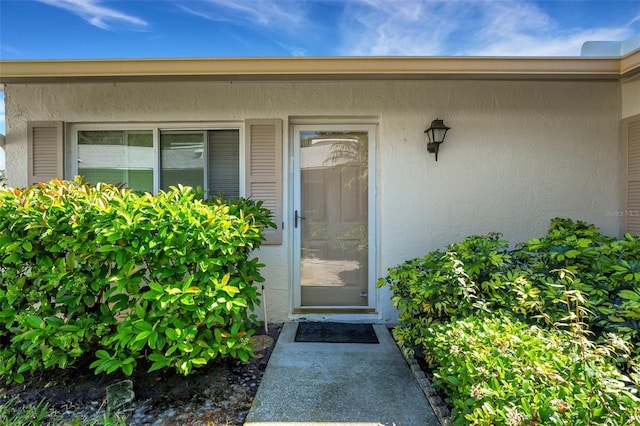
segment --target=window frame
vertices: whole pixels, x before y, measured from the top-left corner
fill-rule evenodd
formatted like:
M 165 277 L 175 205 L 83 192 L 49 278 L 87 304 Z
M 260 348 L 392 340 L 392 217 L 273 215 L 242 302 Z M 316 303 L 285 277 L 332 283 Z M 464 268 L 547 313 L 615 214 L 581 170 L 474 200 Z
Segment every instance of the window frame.
M 245 122 L 200 122 L 196 123 L 182 122 L 144 122 L 134 123 L 114 122 L 112 123 L 74 123 L 69 126 L 69 132 L 71 139 L 70 150 L 66 167 L 72 176 L 78 176 L 78 132 L 83 131 L 151 131 L 153 136 L 153 193 L 160 192 L 161 176 L 161 157 L 160 134 L 164 131 L 173 131 L 178 132 L 187 131 L 204 132 L 220 130 L 237 130 L 239 142 L 239 162 L 238 166 L 239 172 L 238 180 L 239 184 L 239 193 L 241 197 L 246 197 L 245 182 L 246 178 L 245 149 Z M 205 163 L 203 182 L 203 189 L 206 190 L 209 170 Z M 205 142 L 205 155 L 209 156 L 207 144 Z

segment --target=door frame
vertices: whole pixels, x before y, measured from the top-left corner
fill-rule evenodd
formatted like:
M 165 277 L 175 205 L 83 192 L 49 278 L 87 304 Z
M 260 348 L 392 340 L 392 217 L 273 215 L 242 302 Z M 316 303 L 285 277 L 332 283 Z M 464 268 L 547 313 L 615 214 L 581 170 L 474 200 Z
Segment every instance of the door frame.
M 378 299 L 376 290 L 377 270 L 377 160 L 376 156 L 377 150 L 378 127 L 376 123 L 354 123 L 340 120 L 339 122 L 310 124 L 306 123 L 294 124 L 290 125 L 291 167 L 291 201 L 288 215 L 293 235 L 293 240 L 291 253 L 292 301 L 292 316 L 309 318 L 310 316 L 319 315 L 323 318 L 337 316 L 343 320 L 353 315 L 357 317 L 364 314 L 369 315 L 378 313 Z M 320 306 L 306 307 L 301 305 L 301 227 L 294 227 L 294 211 L 301 211 L 301 180 L 300 157 L 300 132 L 317 130 L 332 131 L 366 131 L 368 135 L 368 261 L 368 298 L 366 306 Z

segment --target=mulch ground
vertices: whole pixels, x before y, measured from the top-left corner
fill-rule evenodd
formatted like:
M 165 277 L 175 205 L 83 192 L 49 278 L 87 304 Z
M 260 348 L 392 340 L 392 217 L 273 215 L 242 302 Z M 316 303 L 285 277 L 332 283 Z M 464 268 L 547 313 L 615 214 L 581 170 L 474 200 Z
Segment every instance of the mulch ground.
M 268 336 L 263 329 L 258 329 L 255 338 L 257 356 L 246 363 L 231 359 L 218 360 L 196 370 L 188 376 L 176 374 L 174 370 L 168 369 L 146 373 L 148 367 L 140 361 L 132 376 L 126 376 L 121 373 L 95 375 L 89 367 L 94 358 L 89 356 L 81 358 L 72 367 L 41 372 L 28 377 L 23 384 L 0 385 L 0 405 L 9 404 L 14 408 L 34 406 L 44 399 L 48 407 L 48 418 L 45 424 L 75 425 L 102 425 L 106 412 L 106 387 L 125 379 L 132 380 L 136 399 L 116 412 L 119 418 L 125 418 L 128 425 L 198 425 L 217 426 L 242 425 L 252 402 L 281 328 L 281 325 L 270 325 Z

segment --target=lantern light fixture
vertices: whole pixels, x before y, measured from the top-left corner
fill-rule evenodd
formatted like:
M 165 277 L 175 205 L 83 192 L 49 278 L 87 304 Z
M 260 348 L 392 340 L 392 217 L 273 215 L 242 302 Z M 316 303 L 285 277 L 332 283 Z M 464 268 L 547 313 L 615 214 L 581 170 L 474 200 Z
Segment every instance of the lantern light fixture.
M 437 162 L 438 156 L 439 146 L 443 143 L 447 132 L 451 128 L 444 124 L 443 120 L 439 119 L 436 119 L 431 122 L 431 126 L 423 133 L 426 133 L 428 137 L 428 142 L 427 149 L 429 153 L 435 153 L 435 159 Z

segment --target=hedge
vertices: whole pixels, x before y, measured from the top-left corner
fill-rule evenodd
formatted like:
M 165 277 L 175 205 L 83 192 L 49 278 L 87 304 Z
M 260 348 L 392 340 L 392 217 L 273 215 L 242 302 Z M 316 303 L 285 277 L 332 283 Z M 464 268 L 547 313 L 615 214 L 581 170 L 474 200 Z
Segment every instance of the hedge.
M 253 354 L 251 337 L 256 319 L 251 312 L 260 300 L 254 283 L 262 281 L 259 260 L 250 256 L 263 243 L 262 230 L 273 225 L 269 211 L 248 200 L 205 202 L 197 189 L 180 186 L 158 194 L 140 193 L 107 184 L 88 185 L 77 178 L 73 181 L 54 180 L 23 189 L 7 188 L 0 190 L 0 371 L 8 382 L 24 380 L 24 375 L 46 368 L 69 366 L 85 354 L 92 354 L 96 372 L 121 370 L 130 376 L 141 357 L 149 361 L 151 370 L 172 366 L 179 372 L 186 374 L 220 356 L 233 356 L 247 361 Z

